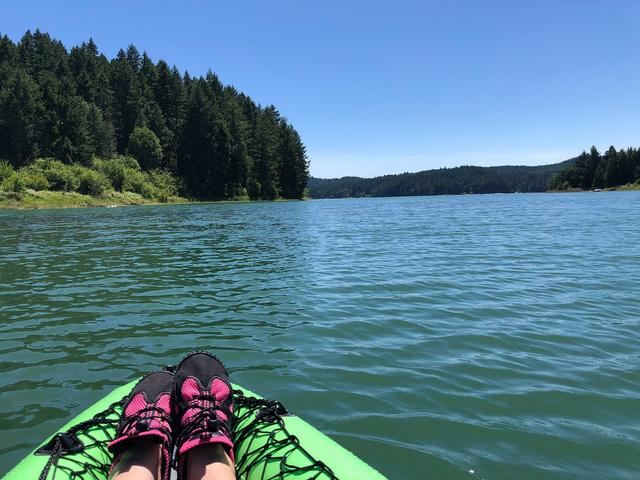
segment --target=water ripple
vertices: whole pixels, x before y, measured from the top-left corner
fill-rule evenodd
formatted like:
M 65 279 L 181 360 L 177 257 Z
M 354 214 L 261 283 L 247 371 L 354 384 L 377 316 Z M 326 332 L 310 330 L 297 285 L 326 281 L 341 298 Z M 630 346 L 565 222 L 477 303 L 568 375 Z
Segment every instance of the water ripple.
M 162 364 L 174 363 L 188 350 L 203 348 L 218 351 L 229 367 L 234 380 L 268 396 L 277 398 L 392 478 L 438 478 L 635 479 L 640 468 L 640 425 L 636 419 L 640 398 L 640 242 L 640 192 L 623 193 L 502 195 L 320 201 L 19 212 L 0 211 L 0 427 L 6 442 L 0 448 L 0 473 L 4 472 L 48 434 L 116 386 Z

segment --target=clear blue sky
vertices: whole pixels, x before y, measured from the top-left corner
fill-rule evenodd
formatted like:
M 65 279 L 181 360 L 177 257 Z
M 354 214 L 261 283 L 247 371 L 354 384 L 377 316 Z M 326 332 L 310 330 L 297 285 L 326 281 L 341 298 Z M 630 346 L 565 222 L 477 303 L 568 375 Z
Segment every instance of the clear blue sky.
M 17 40 L 28 28 L 46 30 L 69 47 L 91 38 L 109 58 L 132 42 L 156 60 L 162 58 L 195 75 L 211 70 L 262 104 L 274 103 L 299 131 L 308 148 L 313 176 L 330 177 L 348 175 L 366 176 L 460 165 L 537 164 L 561 161 L 594 144 L 598 147 L 640 145 L 640 2 L 634 0 L 476 1 L 331 1 L 327 0 L 201 1 L 3 1 L 0 5 L 0 31 Z

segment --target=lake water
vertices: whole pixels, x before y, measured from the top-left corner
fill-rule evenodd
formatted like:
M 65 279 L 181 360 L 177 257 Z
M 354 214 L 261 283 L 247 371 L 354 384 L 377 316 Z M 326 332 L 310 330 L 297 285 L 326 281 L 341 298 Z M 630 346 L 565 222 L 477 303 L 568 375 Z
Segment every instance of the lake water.
M 118 385 L 165 364 L 174 362 L 191 349 L 209 349 L 219 353 L 232 372 L 232 380 L 282 403 L 392 478 L 476 479 L 640 479 L 640 192 L 576 193 L 326 200 L 302 202 L 223 204 L 38 211 L 0 211 L 0 474 L 5 472 L 43 438 Z

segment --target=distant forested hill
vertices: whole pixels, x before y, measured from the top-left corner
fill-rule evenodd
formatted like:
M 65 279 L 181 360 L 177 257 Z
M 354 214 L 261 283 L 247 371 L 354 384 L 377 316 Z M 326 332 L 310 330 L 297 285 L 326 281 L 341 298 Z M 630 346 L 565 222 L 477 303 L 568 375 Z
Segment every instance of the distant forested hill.
M 0 36 L 0 164 L 4 160 L 5 170 L 20 169 L 12 178 L 14 183 L 19 181 L 34 189 L 45 187 L 51 180 L 35 182 L 32 166 L 37 157 L 47 157 L 77 168 L 96 168 L 96 160 L 127 156 L 120 164 L 140 166 L 143 173 L 160 171 L 177 177 L 184 194 L 199 198 L 301 198 L 308 181 L 308 163 L 304 145 L 298 133 L 274 106 L 261 107 L 248 96 L 221 82 L 212 71 L 203 77 L 194 77 L 161 60 L 155 62 L 132 45 L 109 60 L 100 51 L 92 40 L 67 50 L 63 43 L 37 30 L 26 33 L 16 44 L 7 36 Z M 111 179 L 116 189 L 124 182 Z M 48 160 L 37 165 L 57 165 Z
M 551 180 L 555 174 L 574 163 L 575 158 L 556 164 L 537 166 L 509 166 L 487 167 L 467 166 L 429 170 L 413 173 L 407 173 L 370 178 L 346 177 L 335 179 L 322 179 L 311 177 L 309 183 L 309 190 L 311 198 L 330 198 L 376 196 L 398 196 L 493 193 L 540 192 L 547 190 Z

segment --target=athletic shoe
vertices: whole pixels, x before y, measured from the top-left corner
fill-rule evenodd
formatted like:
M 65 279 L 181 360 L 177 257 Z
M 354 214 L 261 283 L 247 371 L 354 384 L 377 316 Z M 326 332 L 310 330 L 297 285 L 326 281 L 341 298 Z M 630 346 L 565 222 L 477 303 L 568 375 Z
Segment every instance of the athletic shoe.
M 169 480 L 170 460 L 172 445 L 172 430 L 171 425 L 173 374 L 164 371 L 151 373 L 145 376 L 138 382 L 125 402 L 122 416 L 119 422 L 115 439 L 108 446 L 109 450 L 116 455 L 113 464 L 117 463 L 123 452 L 133 445 L 139 442 L 150 442 L 159 444 L 161 448 L 161 471 L 163 480 Z
M 233 394 L 227 371 L 222 364 L 214 355 L 204 352 L 195 352 L 186 356 L 179 365 L 175 374 L 174 391 L 175 424 L 174 428 L 177 434 L 176 441 L 176 455 L 178 471 L 178 478 L 185 478 L 186 458 L 189 451 L 198 446 L 209 444 L 221 444 L 230 458 L 234 461 L 233 446 L 231 438 L 231 431 L 233 419 Z

